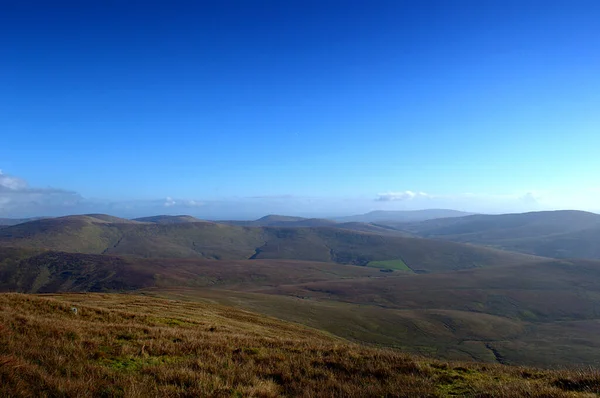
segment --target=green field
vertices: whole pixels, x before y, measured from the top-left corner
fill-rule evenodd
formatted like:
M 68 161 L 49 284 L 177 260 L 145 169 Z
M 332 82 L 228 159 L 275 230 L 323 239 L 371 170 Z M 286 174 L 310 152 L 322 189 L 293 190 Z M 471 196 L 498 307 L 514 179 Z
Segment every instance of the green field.
M 395 260 L 372 261 L 367 264 L 368 267 L 372 267 L 376 268 L 394 270 L 400 271 L 413 272 L 404 262 L 402 259 L 397 259 Z

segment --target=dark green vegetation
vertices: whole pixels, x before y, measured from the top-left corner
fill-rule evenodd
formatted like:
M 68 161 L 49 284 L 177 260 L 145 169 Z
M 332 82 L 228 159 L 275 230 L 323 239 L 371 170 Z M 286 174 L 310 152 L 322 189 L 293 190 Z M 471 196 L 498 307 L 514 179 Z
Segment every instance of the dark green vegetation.
M 406 265 L 402 259 L 398 259 L 396 260 L 374 261 L 369 262 L 367 265 L 369 267 L 373 267 L 388 270 L 392 270 L 405 271 L 412 272 L 412 270 Z
M 502 249 L 548 257 L 563 258 L 579 258 L 600 259 L 600 215 L 581 211 L 556 211 L 552 212 L 537 212 L 518 214 L 490 215 L 475 215 L 464 217 L 439 219 L 410 224 L 387 222 L 386 225 L 423 237 L 439 239 L 490 246 Z
M 389 396 L 550 397 L 582 397 L 600 393 L 600 376 L 595 371 L 545 371 L 529 368 L 462 362 L 446 362 L 403 354 L 397 351 L 359 346 L 308 328 L 218 305 L 154 299 L 137 295 L 120 295 L 80 294 L 45 296 L 2 294 L 0 298 L 0 396 L 69 397 L 105 396 L 110 397 L 182 397 L 200 396 L 223 397 L 374 397 Z

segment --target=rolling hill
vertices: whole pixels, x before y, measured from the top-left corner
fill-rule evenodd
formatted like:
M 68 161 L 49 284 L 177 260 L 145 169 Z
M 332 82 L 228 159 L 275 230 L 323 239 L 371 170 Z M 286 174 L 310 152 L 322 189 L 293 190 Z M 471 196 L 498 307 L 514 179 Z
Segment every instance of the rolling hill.
M 357 228 L 390 229 L 363 223 L 339 223 L 332 227 L 246 227 L 208 222 L 173 222 L 126 220 L 104 215 L 83 215 L 38 220 L 4 228 L 0 232 L 0 290 L 33 293 L 78 292 L 135 292 L 162 297 L 224 304 L 317 328 L 351 341 L 398 348 L 408 352 L 440 358 L 550 367 L 600 364 L 600 358 L 594 348 L 600 341 L 600 262 L 581 260 L 556 260 L 444 240 L 404 237 L 346 229 L 338 226 L 350 224 Z M 501 227 L 520 230 L 511 234 L 524 242 L 526 236 L 550 238 L 545 233 L 566 220 L 579 220 L 579 226 L 568 230 L 570 234 L 586 234 L 592 225 L 587 214 L 553 213 L 546 215 L 525 215 L 526 222 L 510 216 L 501 223 L 486 224 L 489 236 L 502 237 Z M 419 229 L 434 222 L 410 224 L 411 232 L 424 233 Z M 464 221 L 435 220 L 439 224 Z
M 0 246 L 8 246 L 93 254 L 108 254 L 134 256 L 149 258 L 201 258 L 230 260 L 251 259 L 283 259 L 330 262 L 345 264 L 367 265 L 374 261 L 400 260 L 414 272 L 437 272 L 468 268 L 511 264 L 535 261 L 535 257 L 456 243 L 416 238 L 407 238 L 327 227 L 312 228 L 258 227 L 242 227 L 206 222 L 165 224 L 130 222 L 107 222 L 104 218 L 96 216 L 73 216 L 40 220 L 0 229 Z
M 198 219 L 194 217 L 187 215 L 179 215 L 175 216 L 165 215 L 159 215 L 157 216 L 143 217 L 134 219 L 134 221 L 143 222 L 155 223 L 160 224 L 173 224 L 193 222 L 203 222 L 203 220 Z
M 211 304 L 149 298 L 137 295 L 101 294 L 37 296 L 13 294 L 0 294 L 0 394 L 7 396 L 139 396 L 150 397 L 201 396 L 222 397 L 241 396 L 270 398 L 282 396 L 309 397 L 429 396 L 578 397 L 600 392 L 598 374 L 592 371 L 552 371 L 466 362 L 446 362 L 407 355 L 396 351 L 359 346 L 308 328 L 232 308 Z
M 33 218 L 0 218 L 0 228 L 7 226 L 11 226 L 31 221 L 33 221 L 44 218 L 46 217 L 35 217 Z
M 600 340 L 600 262 L 577 260 L 567 261 L 543 259 L 537 262 L 423 275 L 399 272 L 385 273 L 376 268 L 327 263 L 286 260 L 242 260 L 164 259 L 69 253 L 0 247 L 0 291 L 15 291 L 31 293 L 80 292 L 138 292 L 160 297 L 218 303 L 244 309 L 317 328 L 351 341 L 398 348 L 404 351 L 446 359 L 467 360 L 548 367 L 594 365 L 600 363 L 600 357 L 595 349 Z
M 174 298 L 194 298 L 232 305 L 321 329 L 350 340 L 400 348 L 405 351 L 441 358 L 498 362 L 505 364 L 550 367 L 600 366 L 600 356 L 595 348 L 600 342 L 600 262 L 585 260 L 546 260 L 538 263 L 457 271 L 451 273 L 389 277 L 353 278 L 302 283 L 287 283 L 277 287 L 248 289 L 228 288 L 203 290 L 162 287 L 152 293 Z
M 328 219 L 310 218 L 276 215 L 268 215 L 253 221 L 238 221 L 234 220 L 226 221 L 218 221 L 221 223 L 232 225 L 254 227 L 313 227 L 334 226 L 336 222 Z
M 393 222 L 395 223 L 400 222 L 413 222 L 444 218 L 462 217 L 474 214 L 472 213 L 446 209 L 427 209 L 425 210 L 397 211 L 389 211 L 379 210 L 370 212 L 365 214 L 335 218 L 333 219 L 339 222 L 361 222 L 370 223 Z
M 219 223 L 236 226 L 257 227 L 276 227 L 299 228 L 310 227 L 308 228 L 329 227 L 343 229 L 353 231 L 371 233 L 390 236 L 395 236 L 408 237 L 413 235 L 409 233 L 387 225 L 380 225 L 371 223 L 350 221 L 348 222 L 338 222 L 328 219 L 306 218 L 275 215 L 271 215 L 252 221 L 218 221 Z
M 600 215 L 581 211 L 550 211 L 515 214 L 493 215 L 474 215 L 465 217 L 440 219 L 408 224 L 386 223 L 388 225 L 422 237 L 441 239 L 459 242 L 491 246 L 502 249 L 548 257 L 563 258 L 579 258 L 600 259 Z

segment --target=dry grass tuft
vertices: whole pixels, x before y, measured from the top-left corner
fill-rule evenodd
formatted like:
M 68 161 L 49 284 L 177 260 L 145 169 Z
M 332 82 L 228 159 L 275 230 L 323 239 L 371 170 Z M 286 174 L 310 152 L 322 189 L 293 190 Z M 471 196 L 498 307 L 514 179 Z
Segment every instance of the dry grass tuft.
M 562 397 L 583 396 L 599 393 L 600 377 L 595 371 L 558 372 L 494 365 L 443 362 L 410 356 L 397 351 L 368 348 L 348 343 L 313 330 L 227 307 L 126 295 L 80 294 L 45 296 L 1 294 L 0 302 L 0 397 L 73 397 L 99 396 L 112 397 L 194 397 L 201 396 L 224 397 L 276 397 L 283 396 L 314 397 L 327 396 L 354 397 L 385 396 Z M 78 309 L 76 315 L 71 310 L 72 305 Z

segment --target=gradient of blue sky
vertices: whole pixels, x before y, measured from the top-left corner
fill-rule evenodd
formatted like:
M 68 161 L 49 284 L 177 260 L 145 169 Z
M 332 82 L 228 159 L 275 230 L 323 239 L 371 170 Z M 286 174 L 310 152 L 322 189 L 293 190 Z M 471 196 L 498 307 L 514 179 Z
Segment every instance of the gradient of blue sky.
M 166 196 L 179 203 L 235 202 L 250 197 L 309 198 L 324 212 L 339 211 L 342 202 L 351 204 L 347 211 L 380 208 L 456 207 L 464 209 L 505 211 L 544 208 L 600 209 L 600 180 L 600 3 L 596 1 L 398 1 L 258 1 L 5 1 L 0 1 L 0 169 L 39 190 L 48 186 L 77 192 L 78 198 L 130 203 L 159 201 L 168 210 Z M 279 198 L 256 205 L 267 213 Z M 280 210 L 292 212 L 299 207 L 290 200 Z

